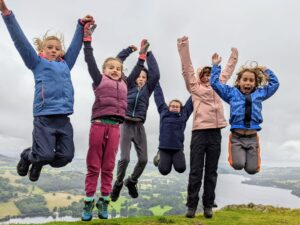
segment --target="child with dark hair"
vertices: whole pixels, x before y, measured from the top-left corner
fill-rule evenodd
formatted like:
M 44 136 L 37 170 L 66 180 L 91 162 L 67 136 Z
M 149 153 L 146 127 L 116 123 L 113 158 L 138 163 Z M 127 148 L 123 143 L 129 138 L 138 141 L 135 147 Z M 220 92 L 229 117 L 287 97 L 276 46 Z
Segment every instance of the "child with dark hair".
M 210 84 L 209 81 L 211 73 L 211 67 L 205 67 L 197 71 L 197 76 L 195 76 L 194 68 L 193 68 L 189 50 L 189 42 L 188 37 L 183 37 L 178 39 L 177 44 L 182 66 L 182 72 L 186 85 L 187 89 L 191 94 L 193 102 L 193 120 L 192 137 L 190 147 L 190 171 L 189 176 L 187 201 L 186 205 L 188 209 L 185 217 L 191 218 L 195 217 L 196 212 L 199 200 L 199 192 L 201 187 L 203 174 L 204 176 L 204 189 L 202 197 L 202 202 L 204 209 L 204 216 L 210 219 L 213 215 L 212 209 L 214 206 L 215 194 L 215 190 L 217 182 L 217 175 L 218 163 L 221 150 L 221 129 L 226 127 L 227 123 L 224 116 L 224 112 L 222 102 L 219 96 L 215 93 Z M 226 83 L 230 78 L 234 70 L 237 60 L 238 53 L 236 48 L 232 48 L 232 51 L 225 69 L 220 76 L 223 83 Z
M 27 68 L 33 72 L 35 85 L 35 91 L 33 107 L 33 114 L 34 118 L 33 125 L 34 128 L 32 133 L 33 139 L 32 146 L 21 153 L 20 161 L 17 166 L 17 173 L 21 176 L 25 176 L 28 174 L 31 181 L 38 181 L 43 166 L 48 164 L 53 167 L 62 167 L 71 162 L 74 156 L 73 130 L 69 116 L 73 113 L 74 97 L 74 92 L 70 72 L 74 65 L 82 47 L 83 29 L 84 24 L 94 19 L 89 15 L 80 20 L 77 25 L 75 33 L 69 48 L 64 52 L 62 38 L 55 36 L 51 36 L 46 33 L 42 39 L 36 38 L 34 43 L 37 49 L 37 53 L 27 39 L 19 25 L 13 12 L 6 7 L 4 0 L 0 0 L 0 10 L 11 37 Z
M 261 160 L 260 159 L 260 147 L 257 132 L 261 130 L 260 124 L 263 122 L 261 111 L 262 111 L 262 102 L 272 96 L 277 90 L 279 86 L 279 82 L 275 74 L 269 69 L 263 66 L 243 66 L 239 72 L 238 72 L 234 87 L 229 86 L 220 82 L 219 77 L 221 69 L 219 65 L 221 58 L 216 52 L 212 57 L 212 64 L 213 64 L 211 80 L 210 81 L 213 88 L 223 100 L 230 104 L 230 115 L 231 133 L 229 139 L 229 162 L 232 167 L 237 170 L 245 169 L 246 173 L 253 174 L 259 172 Z
M 166 104 L 161 86 L 160 86 L 159 81 L 154 91 L 154 97 L 160 117 L 160 124 L 159 143 L 158 152 L 154 159 L 154 164 L 158 166 L 159 171 L 162 175 L 166 175 L 170 173 L 173 165 L 175 170 L 180 173 L 183 173 L 186 169 L 186 165 L 184 151 L 184 132 L 186 125 L 186 123 L 193 110 L 193 105 L 191 96 L 186 102 L 183 106 L 180 100 L 174 99 L 170 101 L 169 105 Z
M 121 127 L 121 135 L 120 146 L 121 154 L 117 169 L 117 176 L 111 195 L 111 200 L 116 202 L 119 197 L 123 184 L 128 188 L 129 195 L 133 198 L 137 198 L 138 194 L 137 185 L 139 177 L 141 176 L 148 161 L 147 144 L 146 131 L 145 133 L 144 123 L 146 120 L 147 112 L 149 104 L 149 99 L 154 90 L 157 83 L 160 77 L 158 66 L 155 57 L 151 51 L 140 54 L 139 59 L 147 61 L 148 69 L 144 68 L 140 73 L 137 79 L 128 83 L 128 105 L 125 120 Z M 130 161 L 130 151 L 133 142 L 136 151 L 138 160 L 130 176 L 124 180 L 127 168 Z M 133 50 L 129 48 L 122 51 L 118 56 L 120 58 L 124 61 L 126 58 Z M 143 39 L 142 45 L 149 45 L 148 41 Z

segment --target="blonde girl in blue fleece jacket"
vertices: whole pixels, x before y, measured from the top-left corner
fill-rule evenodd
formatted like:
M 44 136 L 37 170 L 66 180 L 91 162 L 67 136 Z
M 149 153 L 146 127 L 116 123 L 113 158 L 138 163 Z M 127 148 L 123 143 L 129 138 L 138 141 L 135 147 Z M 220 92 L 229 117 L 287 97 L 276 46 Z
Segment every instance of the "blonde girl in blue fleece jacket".
M 73 39 L 69 48 L 64 52 L 61 38 L 54 36 L 45 35 L 42 39 L 36 39 L 35 44 L 38 51 L 38 55 L 27 39 L 19 25 L 13 12 L 6 7 L 4 0 L 0 0 L 0 11 L 13 41 L 27 68 L 33 72 L 35 84 L 35 91 L 33 107 L 34 123 L 32 147 L 25 149 L 21 154 L 20 160 L 17 166 L 17 171 L 20 176 L 25 176 L 29 173 L 29 179 L 32 181 L 38 181 L 43 166 L 47 164 L 53 167 L 62 167 L 71 162 L 74 156 L 73 129 L 68 116 L 73 113 L 74 92 L 71 80 L 70 71 L 73 67 L 82 46 L 83 32 L 83 26 L 86 22 L 93 21 L 92 17 L 88 15 L 79 21 Z
M 210 82 L 212 87 L 224 101 L 230 104 L 230 115 L 231 133 L 229 139 L 229 162 L 232 167 L 237 170 L 245 169 L 248 174 L 254 174 L 260 171 L 260 146 L 257 131 L 261 130 L 260 124 L 263 122 L 261 111 L 262 111 L 262 102 L 272 96 L 277 90 L 279 86 L 279 82 L 275 74 L 269 69 L 263 66 L 243 66 L 239 72 L 238 72 L 234 87 L 229 86 L 220 82 L 219 77 L 221 72 L 221 68 L 219 65 L 221 61 L 221 57 L 215 53 L 212 57 L 213 68 L 212 69 Z

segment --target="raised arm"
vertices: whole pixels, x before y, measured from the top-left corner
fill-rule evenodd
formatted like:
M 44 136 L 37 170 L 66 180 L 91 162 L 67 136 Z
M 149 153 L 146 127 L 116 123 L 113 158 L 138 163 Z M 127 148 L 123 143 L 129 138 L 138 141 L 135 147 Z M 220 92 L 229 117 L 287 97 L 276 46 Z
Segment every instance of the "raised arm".
M 168 109 L 168 107 L 166 103 L 165 102 L 165 101 L 162 89 L 159 82 L 158 81 L 154 90 L 154 98 L 157 108 L 157 109 L 160 114 L 163 110 Z
M 214 54 L 212 57 L 212 63 L 213 65 L 211 73 L 210 82 L 210 83 L 212 87 L 222 99 L 228 103 L 229 103 L 229 95 L 231 87 L 225 84 L 221 83 L 219 78 L 221 73 L 221 67 L 219 66 L 219 62 L 220 64 L 222 58 L 216 53 L 214 53 Z
M 70 70 L 71 70 L 74 65 L 79 54 L 82 46 L 82 42 L 84 37 L 84 27 L 87 29 L 85 30 L 89 29 L 90 35 L 91 36 L 92 31 L 90 26 L 94 24 L 94 20 L 92 16 L 90 15 L 86 15 L 84 18 L 79 20 L 76 28 L 75 33 L 72 40 L 70 45 L 65 55 L 64 54 L 64 59 L 66 62 Z
M 185 110 L 187 117 L 188 119 L 190 115 L 191 115 L 193 111 L 193 106 L 192 97 L 190 96 L 186 102 L 183 108 Z
M 270 69 L 266 69 L 265 68 L 264 73 L 268 75 L 268 83 L 267 85 L 263 87 L 263 89 L 265 93 L 264 100 L 268 99 L 270 97 L 276 92 L 279 87 L 279 82 L 277 77 Z
M 177 40 L 177 44 L 179 55 L 181 60 L 182 70 L 182 74 L 184 78 L 186 85 L 187 90 L 191 93 L 193 86 L 194 88 L 197 84 L 197 80 L 195 76 L 195 73 L 190 56 L 189 47 L 189 42 L 188 37 L 184 36 L 185 37 L 179 38 Z
M 160 74 L 158 65 L 156 60 L 152 52 L 150 50 L 147 55 L 147 63 L 149 71 L 149 74 L 147 82 L 147 86 L 150 94 L 153 92 L 160 78 Z
M 27 68 L 31 69 L 32 70 L 38 64 L 40 59 L 37 54 L 35 50 L 29 42 L 23 32 L 17 21 L 13 12 L 8 9 L 4 1 L 5 0 L 0 0 L 0 11 L 2 12 L 2 16 L 12 39 L 16 48 L 21 56 Z
M 118 58 L 123 62 L 125 61 L 128 56 L 132 53 L 137 50 L 137 47 L 134 45 L 130 45 L 130 46 L 120 51 L 118 55 L 115 57 Z
M 84 52 L 85 60 L 87 64 L 89 73 L 93 81 L 94 88 L 95 87 L 97 87 L 101 81 L 102 77 L 102 75 L 98 68 L 98 67 L 93 54 L 93 49 L 91 45 L 91 42 L 84 42 Z
M 227 83 L 227 82 L 231 77 L 233 73 L 238 60 L 238 52 L 237 48 L 231 48 L 231 54 L 225 67 L 224 70 L 222 70 L 220 77 L 220 81 L 223 83 Z

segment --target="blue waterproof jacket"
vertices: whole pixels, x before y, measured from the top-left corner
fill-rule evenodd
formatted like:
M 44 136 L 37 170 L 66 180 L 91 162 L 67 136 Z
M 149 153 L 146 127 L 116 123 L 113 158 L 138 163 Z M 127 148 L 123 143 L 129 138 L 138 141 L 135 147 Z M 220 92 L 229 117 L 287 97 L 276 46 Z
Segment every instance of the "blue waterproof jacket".
M 70 71 L 73 67 L 81 49 L 83 36 L 83 27 L 79 22 L 78 24 L 72 41 L 62 60 L 56 61 L 50 61 L 38 55 L 37 53 L 27 39 L 19 25 L 12 11 L 11 14 L 7 16 L 3 16 L 6 25 L 13 41 L 26 66 L 33 72 L 35 84 L 35 90 L 33 108 L 33 115 L 36 116 L 60 114 L 73 114 L 74 95 L 74 91 L 70 75 Z
M 269 78 L 268 84 L 263 87 L 255 89 L 251 94 L 247 95 L 243 94 L 238 88 L 230 86 L 224 84 L 219 81 L 219 76 L 221 72 L 221 67 L 214 65 L 212 69 L 211 74 L 210 82 L 213 89 L 217 92 L 220 97 L 230 105 L 230 118 L 231 130 L 236 129 L 261 130 L 260 124 L 263 122 L 262 113 L 261 115 L 262 107 L 262 102 L 272 96 L 277 90 L 279 86 L 279 82 L 275 74 L 269 69 L 265 71 Z
M 159 82 L 158 82 L 154 91 L 154 96 L 155 102 L 157 106 L 157 109 L 160 115 L 160 124 L 159 145 L 159 149 L 170 150 L 184 150 L 184 132 L 186 125 L 187 121 L 189 117 L 193 111 L 193 107 L 192 98 L 190 97 L 186 102 L 179 113 L 175 112 L 170 112 L 168 106 L 165 102 L 163 92 L 160 86 Z
M 159 81 L 160 75 L 159 69 L 155 58 L 152 52 L 150 50 L 147 54 L 148 75 L 146 84 L 141 88 L 136 85 L 135 80 L 127 80 L 128 84 L 128 105 L 126 115 L 127 117 L 136 118 L 140 118 L 143 122 L 146 120 L 147 112 L 149 104 L 149 99 L 154 90 L 157 83 Z M 126 58 L 133 51 L 129 48 L 123 50 L 119 53 L 117 57 L 124 61 Z

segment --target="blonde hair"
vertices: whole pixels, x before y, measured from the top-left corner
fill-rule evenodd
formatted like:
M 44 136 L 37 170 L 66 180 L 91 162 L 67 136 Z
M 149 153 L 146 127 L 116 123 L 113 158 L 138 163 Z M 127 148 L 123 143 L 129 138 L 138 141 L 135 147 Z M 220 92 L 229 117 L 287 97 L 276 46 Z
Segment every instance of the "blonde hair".
M 105 67 L 106 67 L 108 62 L 113 61 L 118 61 L 121 65 L 121 71 L 123 74 L 123 63 L 119 58 L 113 57 L 110 57 L 106 58 L 102 66 L 102 71 L 104 71 Z
M 54 40 L 60 42 L 62 49 L 61 48 L 62 54 L 63 56 L 65 52 L 64 41 L 64 39 L 62 34 L 58 35 L 48 35 L 49 31 L 47 31 L 42 38 L 34 38 L 33 41 L 34 44 L 38 53 L 41 53 L 45 46 L 46 42 L 50 40 Z
M 238 83 L 241 79 L 244 72 L 250 72 L 254 74 L 255 76 L 255 87 L 261 87 L 267 85 L 268 81 L 268 75 L 261 69 L 263 68 L 257 65 L 259 64 L 255 61 L 247 61 L 240 69 L 238 73 L 237 72 L 237 77 L 234 85 L 235 87 L 239 87 Z

